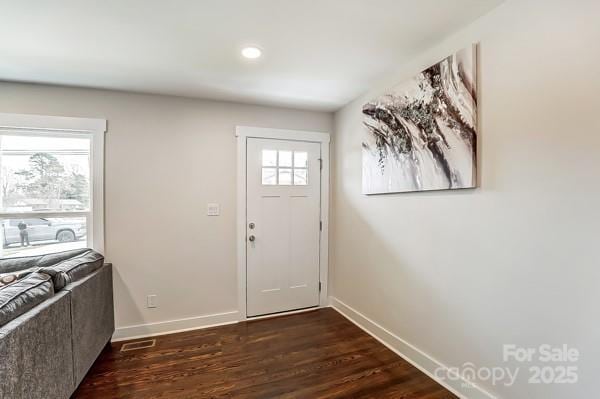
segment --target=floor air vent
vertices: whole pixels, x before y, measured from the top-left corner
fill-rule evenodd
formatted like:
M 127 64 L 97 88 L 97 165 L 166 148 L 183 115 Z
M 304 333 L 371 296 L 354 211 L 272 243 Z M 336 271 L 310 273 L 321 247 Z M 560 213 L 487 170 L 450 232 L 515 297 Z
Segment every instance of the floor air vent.
M 156 339 L 152 339 L 150 340 L 146 340 L 140 341 L 130 342 L 123 344 L 120 351 L 129 351 L 154 347 L 156 343 Z

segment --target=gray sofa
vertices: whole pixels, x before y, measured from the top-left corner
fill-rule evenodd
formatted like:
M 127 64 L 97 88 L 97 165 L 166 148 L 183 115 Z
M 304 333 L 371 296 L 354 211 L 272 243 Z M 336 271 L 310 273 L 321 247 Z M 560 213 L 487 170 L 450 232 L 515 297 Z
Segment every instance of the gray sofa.
M 55 255 L 10 259 L 0 259 L 0 275 L 26 269 L 30 280 L 34 281 L 27 295 L 19 298 L 11 293 L 4 293 L 4 309 L 1 300 L 3 286 L 0 289 L 0 322 L 3 311 L 10 307 L 14 309 L 25 306 L 28 310 L 0 327 L 0 398 L 21 399 L 60 399 L 69 398 L 110 339 L 114 331 L 114 321 L 112 279 L 112 264 L 104 264 L 102 256 L 90 250 L 74 250 Z M 33 306 L 36 297 L 41 295 L 44 301 Z M 52 281 L 50 296 L 45 281 Z M 8 303 L 7 296 L 12 302 Z

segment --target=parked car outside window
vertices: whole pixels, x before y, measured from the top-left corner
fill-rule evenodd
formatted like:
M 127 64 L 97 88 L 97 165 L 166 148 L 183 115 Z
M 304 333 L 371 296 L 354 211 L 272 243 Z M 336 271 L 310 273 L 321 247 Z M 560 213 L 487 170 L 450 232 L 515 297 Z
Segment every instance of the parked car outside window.
M 23 219 L 9 219 L 2 220 L 1 225 L 3 232 L 4 241 L 3 245 L 5 249 L 14 244 L 21 244 L 21 238 L 18 226 L 22 221 L 27 225 L 27 231 L 30 243 L 41 242 L 70 242 L 79 240 L 85 237 L 87 232 L 85 222 L 80 219 L 72 218 L 49 219 L 43 218 L 27 218 Z

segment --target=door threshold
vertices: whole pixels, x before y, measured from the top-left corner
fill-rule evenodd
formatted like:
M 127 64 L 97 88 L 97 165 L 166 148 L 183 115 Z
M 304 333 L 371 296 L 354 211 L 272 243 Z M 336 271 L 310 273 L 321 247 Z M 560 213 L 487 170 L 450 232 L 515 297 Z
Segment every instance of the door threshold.
M 266 319 L 271 318 L 291 315 L 301 313 L 309 312 L 317 310 L 321 308 L 321 306 L 317 305 L 311 307 L 298 309 L 294 310 L 272 313 L 264 315 L 252 316 L 247 316 L 245 321 L 250 321 Z

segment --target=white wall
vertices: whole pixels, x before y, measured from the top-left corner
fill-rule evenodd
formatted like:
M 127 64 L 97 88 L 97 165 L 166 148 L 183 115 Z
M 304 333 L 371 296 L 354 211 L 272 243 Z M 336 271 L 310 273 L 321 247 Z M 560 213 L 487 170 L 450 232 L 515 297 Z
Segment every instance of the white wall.
M 600 1 L 511 0 L 383 79 L 369 93 L 346 106 L 335 115 L 334 170 L 331 243 L 332 295 L 445 365 L 460 367 L 467 361 L 479 366 L 522 366 L 515 386 L 509 387 L 482 381 L 481 387 L 504 398 L 595 398 L 600 390 L 597 381 L 600 328 L 599 314 L 600 294 L 600 268 L 597 248 L 600 241 L 600 80 L 598 76 L 600 61 Z M 361 106 L 385 88 L 404 80 L 456 50 L 475 42 L 480 42 L 480 115 L 479 158 L 480 188 L 472 190 L 366 196 L 361 194 Z M 529 365 L 502 362 L 503 343 L 534 347 L 544 344 L 567 344 L 581 351 L 578 385 L 528 385 Z
M 105 214 L 106 256 L 115 266 L 115 296 L 117 328 L 141 324 L 162 322 L 237 311 L 235 216 L 236 186 L 236 152 L 235 125 L 241 125 L 332 132 L 333 114 L 163 96 L 131 94 L 117 92 L 7 83 L 0 83 L 0 112 L 8 112 L 66 116 L 99 117 L 107 119 L 105 174 Z M 194 319 L 142 328 L 118 330 L 118 336 L 133 335 L 237 319 L 235 313 L 214 317 Z M 221 217 L 206 217 L 207 202 L 221 203 Z M 159 308 L 146 309 L 146 294 L 158 294 Z

